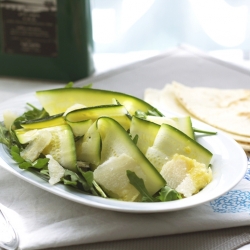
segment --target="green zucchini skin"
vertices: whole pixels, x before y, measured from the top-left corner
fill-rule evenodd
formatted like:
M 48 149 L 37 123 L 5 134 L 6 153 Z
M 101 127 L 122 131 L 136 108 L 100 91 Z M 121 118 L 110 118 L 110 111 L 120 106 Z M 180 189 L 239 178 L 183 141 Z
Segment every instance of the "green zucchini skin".
M 97 127 L 101 137 L 102 143 L 101 159 L 101 163 L 107 161 L 110 157 L 114 156 L 118 156 L 124 153 L 133 158 L 142 169 L 146 176 L 144 180 L 145 185 L 150 194 L 154 194 L 163 187 L 166 183 L 164 179 L 153 165 L 149 161 L 135 144 L 132 140 L 128 133 L 124 130 L 122 126 L 113 119 L 108 117 L 102 117 L 97 120 Z
M 94 122 L 89 128 L 86 132 L 83 137 L 76 142 L 76 152 L 77 160 L 89 163 L 92 170 L 93 170 L 100 164 L 101 160 L 101 148 L 102 146 L 101 139 L 97 126 L 96 122 Z
M 52 135 L 52 139 L 50 143 L 42 152 L 44 155 L 51 154 L 62 166 L 75 172 L 77 172 L 76 161 L 76 153 L 74 137 L 71 127 L 67 124 L 50 127 L 38 129 L 18 129 L 14 131 L 18 139 L 21 144 L 25 144 L 30 142 L 30 140 L 34 140 L 35 132 L 41 130 L 45 130 L 49 131 Z
M 194 130 L 193 132 L 192 122 L 190 116 L 187 116 L 183 117 L 176 117 L 172 118 L 175 122 L 176 120 L 177 126 L 178 124 L 178 129 L 180 130 L 190 137 L 190 138 L 195 139 Z
M 83 136 L 88 130 L 90 126 L 95 122 L 90 119 L 88 120 L 87 120 L 76 122 L 72 122 L 66 121 L 66 122 L 72 129 L 74 136 L 77 137 Z
M 154 143 L 152 147 L 156 149 L 165 154 L 167 159 L 171 160 L 174 154 L 180 154 L 193 159 L 201 163 L 203 163 L 208 167 L 211 161 L 213 155 L 210 151 L 181 131 L 168 124 L 162 124 L 156 137 Z
M 133 139 L 136 136 L 138 136 L 137 147 L 141 150 L 143 154 L 145 154 L 148 148 L 152 146 L 153 146 L 154 141 L 157 134 L 160 128 L 160 125 L 157 124 L 146 120 L 144 119 L 139 118 L 135 116 L 133 116 L 131 121 L 130 132 L 130 133 Z
M 60 114 L 59 114 L 51 116 L 44 118 L 34 120 L 30 120 L 24 123 L 21 123 L 21 126 L 25 129 L 39 129 L 43 128 L 56 126 L 66 124 L 65 120 L 63 116 L 63 113 L 62 113 Z
M 124 128 L 124 129 L 128 130 L 130 126 L 130 122 L 131 116 L 123 105 L 110 104 L 112 105 L 104 105 L 89 107 L 73 110 L 66 114 L 66 116 L 62 113 L 54 115 L 44 118 L 34 120 L 30 120 L 20 125 L 25 129 L 38 129 L 66 124 L 66 123 L 70 125 L 77 136 L 83 135 L 86 130 L 85 127 L 92 124 L 95 120 L 101 116 L 109 116 L 113 118 L 119 122 Z M 89 122 L 83 123 L 88 120 L 92 120 L 92 123 Z M 82 130 L 81 128 L 82 125 Z
M 54 158 L 56 160 L 65 168 L 69 169 L 75 172 L 77 172 L 76 161 L 76 153 L 74 136 L 71 127 L 67 124 L 63 124 L 63 125 L 45 128 L 43 129 L 50 131 L 52 134 L 52 142 L 47 146 L 43 152 L 46 156 L 46 154 L 51 154 Z
M 84 108 L 75 110 L 68 113 L 65 118 L 66 121 L 71 123 L 74 122 L 80 122 L 86 120 L 92 120 L 93 122 L 102 116 L 107 116 L 113 118 L 123 126 L 125 130 L 128 130 L 130 126 L 130 115 L 127 111 L 125 107 L 122 105 L 100 105 L 102 106 L 98 106 L 88 107 Z
M 146 112 L 149 110 L 156 111 L 161 116 L 163 115 L 152 106 L 148 103 L 138 98 L 124 93 L 106 90 L 95 89 L 85 88 L 59 88 L 55 89 L 38 91 L 37 90 L 36 95 L 38 99 L 41 104 L 50 115 L 54 115 L 56 114 L 65 112 L 67 108 L 77 103 L 82 104 L 88 107 L 101 105 L 114 104 L 118 103 L 125 106 L 128 111 L 133 116 L 136 110 L 140 110 Z

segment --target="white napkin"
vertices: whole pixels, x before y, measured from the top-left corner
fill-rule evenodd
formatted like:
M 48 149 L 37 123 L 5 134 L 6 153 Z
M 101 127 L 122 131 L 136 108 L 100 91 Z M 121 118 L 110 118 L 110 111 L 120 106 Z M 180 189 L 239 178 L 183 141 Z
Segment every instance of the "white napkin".
M 183 233 L 214 229 L 234 227 L 246 225 L 250 225 L 249 210 L 250 212 L 250 169 L 243 180 L 232 190 L 215 200 L 199 206 L 181 211 L 165 213 L 147 214 L 135 214 L 107 211 L 94 208 L 75 203 L 56 196 L 40 189 L 22 180 L 17 178 L 3 169 L 0 169 L 0 189 L 1 187 L 0 199 L 5 206 L 8 207 L 8 213 L 11 223 L 17 228 L 20 238 L 20 249 L 38 249 L 104 241 L 109 241 L 121 239 L 126 239 Z
M 196 207 L 175 212 L 144 214 L 133 214 L 103 210 L 81 205 L 49 193 L 23 181 L 0 167 L 0 202 L 5 206 L 11 222 L 17 229 L 20 236 L 20 249 L 38 249 L 72 245 L 86 243 L 154 236 L 166 235 L 206 230 L 250 225 L 250 169 L 245 177 L 235 188 L 216 200 Z M 230 67 L 216 60 L 211 60 L 205 55 L 181 48 L 177 48 L 155 58 L 84 80 L 79 82 L 79 85 L 90 83 L 94 83 L 96 87 L 116 90 L 130 93 L 142 98 L 145 88 L 152 87 L 161 89 L 166 83 L 175 80 L 189 85 L 212 86 L 236 86 L 239 82 L 243 88 L 249 85 L 250 73 L 235 67 Z

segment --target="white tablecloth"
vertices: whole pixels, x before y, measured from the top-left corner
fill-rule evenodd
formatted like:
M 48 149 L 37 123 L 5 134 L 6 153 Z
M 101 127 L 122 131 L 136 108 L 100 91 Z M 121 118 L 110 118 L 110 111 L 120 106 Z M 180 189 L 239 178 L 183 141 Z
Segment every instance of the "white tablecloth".
M 181 211 L 155 214 L 129 214 L 102 210 L 78 204 L 53 195 L 19 179 L 0 167 L 0 201 L 5 207 L 6 212 L 10 216 L 10 220 L 18 230 L 20 237 L 20 249 L 37 249 L 57 247 L 69 249 L 69 245 L 87 244 L 84 249 L 138 249 L 138 245 L 146 249 L 168 249 L 181 249 L 185 248 L 200 249 L 234 249 L 250 241 L 250 175 L 249 171 L 240 183 L 232 190 L 225 195 L 224 199 L 230 201 L 230 197 L 238 196 L 238 200 L 225 206 L 223 210 L 219 210 L 215 201 Z M 181 46 L 149 59 L 94 76 L 77 82 L 77 86 L 93 83 L 95 88 L 110 89 L 125 92 L 143 98 L 144 89 L 150 87 L 162 89 L 165 84 L 174 80 L 190 86 L 208 86 L 222 88 L 250 88 L 250 72 L 246 69 L 217 60 L 197 50 L 185 46 Z M 64 86 L 65 83 L 52 83 L 36 81 L 0 78 L 0 100 L 3 101 L 23 93 L 44 89 Z M 203 234 L 203 230 L 212 230 L 223 229 L 241 227 L 236 229 L 231 229 L 234 235 L 226 234 L 227 231 L 210 231 Z M 110 243 L 98 244 L 107 241 L 114 241 Z M 197 234 L 178 234 L 197 232 Z M 128 239 L 139 239 L 126 241 Z M 159 236 L 154 238 L 147 237 Z M 91 245 L 87 243 L 96 243 Z

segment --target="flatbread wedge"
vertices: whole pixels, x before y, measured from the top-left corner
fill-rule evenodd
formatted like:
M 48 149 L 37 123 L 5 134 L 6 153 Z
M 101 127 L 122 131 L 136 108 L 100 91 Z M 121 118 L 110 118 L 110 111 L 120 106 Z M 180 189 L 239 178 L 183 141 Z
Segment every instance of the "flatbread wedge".
M 222 89 L 198 87 L 191 88 L 176 82 L 172 82 L 172 84 L 166 84 L 164 88 L 160 90 L 152 89 L 146 89 L 144 93 L 144 100 L 148 102 L 152 105 L 167 111 L 181 115 L 187 115 L 210 125 L 225 133 L 232 138 L 237 141 L 242 148 L 247 151 L 250 151 L 250 90 L 238 89 Z
M 243 136 L 250 137 L 250 90 L 238 89 L 221 89 L 198 87 L 193 88 L 185 86 L 176 82 L 172 82 L 175 96 L 185 109 L 191 114 L 198 119 L 215 127 L 234 134 Z

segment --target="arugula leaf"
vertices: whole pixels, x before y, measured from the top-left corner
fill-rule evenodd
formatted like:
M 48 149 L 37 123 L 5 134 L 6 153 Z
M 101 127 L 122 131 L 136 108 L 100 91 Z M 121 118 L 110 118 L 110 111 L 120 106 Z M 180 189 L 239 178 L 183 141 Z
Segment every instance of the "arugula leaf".
M 159 112 L 156 108 L 152 110 L 148 110 L 147 115 L 156 116 L 164 117 L 162 116 L 164 116 L 160 111 Z
M 145 202 L 161 202 L 177 200 L 182 198 L 181 194 L 179 193 L 175 190 L 167 186 L 163 187 L 159 192 L 156 197 L 150 195 L 147 190 L 144 183 L 143 179 L 139 178 L 135 173 L 129 170 L 127 170 L 127 175 L 131 184 L 139 191 L 142 196 L 142 201 Z
M 93 84 L 91 83 L 83 86 L 81 87 L 83 88 L 92 88 Z
M 71 185 L 75 187 L 80 186 L 79 184 L 81 184 L 81 185 L 84 190 L 88 190 L 88 187 L 86 182 L 80 179 L 80 176 L 76 173 L 70 170 L 66 169 L 65 172 L 63 179 L 63 182 L 68 185 L 70 184 Z
M 162 202 L 167 201 L 171 201 L 175 200 L 182 199 L 182 198 L 181 194 L 177 192 L 177 191 L 173 189 L 168 186 L 166 186 L 162 188 L 159 193 L 159 196 L 156 197 L 156 199 Z
M 138 110 L 136 111 L 135 112 L 135 116 L 142 119 L 146 119 L 147 118 L 147 114 L 145 112 Z
M 19 168 L 23 169 L 27 169 L 31 167 L 32 167 L 32 163 L 27 161 L 22 161 L 24 162 L 19 163 Z
M 142 196 L 142 201 L 147 202 L 153 202 L 155 201 L 153 197 L 149 194 L 145 186 L 143 179 L 139 178 L 135 173 L 129 170 L 126 171 L 130 184 L 131 184 L 139 191 Z
M 67 83 L 64 88 L 73 88 L 74 86 L 74 82 L 70 81 L 72 82 Z M 81 87 L 83 88 L 92 88 L 92 85 L 94 84 L 91 83 L 83 86 Z
M 215 131 L 209 131 L 203 130 L 193 127 L 193 131 L 198 133 L 202 133 L 210 135 L 215 135 L 218 133 Z
M 15 145 L 11 147 L 10 153 L 14 161 L 16 161 L 21 169 L 26 169 L 26 170 L 30 168 L 34 168 L 39 170 L 47 168 L 49 159 L 45 158 L 40 158 L 38 159 L 34 162 L 26 161 L 22 156 L 21 158 L 20 152 L 20 148 L 16 145 Z
M 89 187 L 92 187 L 93 185 L 93 179 L 94 181 L 93 172 L 91 171 L 83 171 L 79 166 L 78 168 L 79 172 L 80 172 L 86 181 Z
M 14 145 L 16 146 L 12 146 L 10 152 L 13 159 L 15 161 L 19 164 L 23 163 L 25 161 L 20 155 L 20 148 L 19 150 L 18 146 Z
M 107 196 L 100 186 L 98 185 L 94 179 L 93 174 L 93 172 L 91 171 L 84 171 L 82 167 L 77 166 L 78 169 L 81 174 L 86 181 L 90 188 L 91 193 L 95 195 L 100 196 L 104 198 L 107 198 Z
M 9 148 L 8 149 L 12 148 L 10 147 L 14 145 L 19 145 L 20 147 L 20 144 L 15 134 L 12 130 L 8 130 L 5 126 L 3 122 L 0 122 L 0 143 L 5 145 Z
M 49 179 L 50 178 L 49 171 L 48 169 L 43 169 L 38 172 L 44 176 L 42 177 L 46 177 L 46 179 Z
M 156 109 L 152 109 L 154 110 L 149 110 L 146 112 L 140 111 L 142 110 L 138 110 L 135 112 L 135 116 L 142 119 L 146 119 L 148 115 L 153 116 L 164 117 L 164 116 L 161 112 Z
M 72 82 L 67 83 L 64 88 L 72 88 L 74 84 L 74 82 L 70 81 Z
M 98 184 L 97 182 L 93 180 L 93 185 L 95 189 L 100 196 L 104 198 L 107 198 L 107 196 L 105 192 L 103 190 Z
M 46 169 L 48 165 L 49 159 L 50 158 L 39 158 L 32 164 L 32 168 L 33 167 L 37 169 Z
M 16 119 L 15 120 L 13 124 L 15 128 L 15 129 L 22 128 L 21 125 L 21 123 L 24 123 L 31 120 L 39 119 L 47 117 L 49 117 L 49 115 L 43 107 L 41 110 L 32 105 L 28 103 L 27 102 L 27 107 L 28 105 L 31 109 L 25 112 L 20 116 Z
M 0 122 L 0 143 L 1 143 L 5 145 L 9 148 L 10 148 L 11 142 L 11 138 L 9 130 L 6 128 L 3 122 Z
M 88 182 L 83 178 L 81 176 L 74 172 L 70 170 L 66 169 L 65 174 L 64 172 L 64 176 L 62 179 L 63 183 L 66 185 L 72 186 L 76 188 L 87 192 L 91 192 L 93 195 L 97 195 L 98 196 L 97 192 L 95 190 L 92 186 L 92 181 L 89 179 L 88 180 Z M 86 174 L 87 178 L 90 178 L 91 178 L 91 174 Z M 91 186 L 88 185 L 88 183 L 89 182 L 91 182 Z M 89 170 L 88 172 L 90 172 Z

